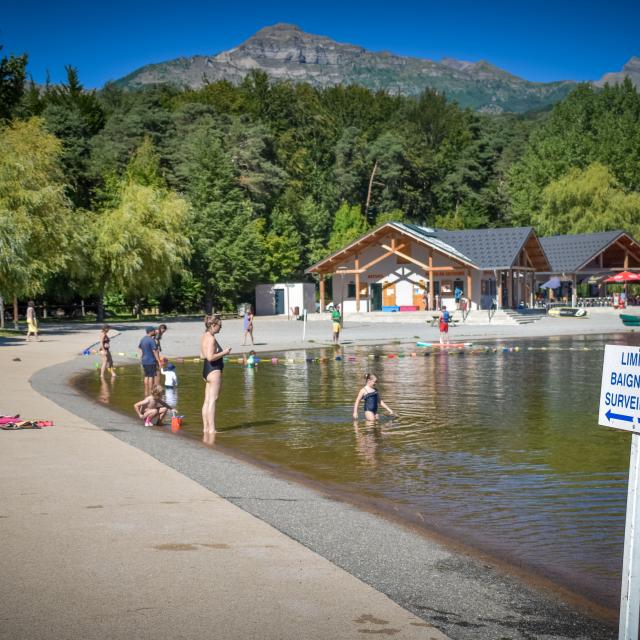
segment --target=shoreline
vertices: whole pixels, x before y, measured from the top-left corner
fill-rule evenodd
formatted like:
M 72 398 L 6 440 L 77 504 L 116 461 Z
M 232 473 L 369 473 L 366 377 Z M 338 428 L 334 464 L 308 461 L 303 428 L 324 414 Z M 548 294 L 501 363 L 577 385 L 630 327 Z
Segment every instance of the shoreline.
M 575 591 L 560 576 L 553 578 L 542 575 L 532 566 L 518 560 L 513 554 L 506 558 L 501 558 L 485 545 L 473 545 L 465 543 L 461 531 L 441 527 L 432 522 L 427 524 L 422 516 L 418 517 L 411 509 L 396 505 L 393 501 L 380 495 L 358 493 L 339 484 L 315 479 L 299 471 L 245 453 L 241 450 L 218 442 L 213 445 L 201 443 L 198 437 L 186 432 L 170 433 L 165 427 L 154 430 L 184 439 L 272 473 L 280 479 L 291 480 L 335 500 L 339 500 L 406 528 L 457 553 L 471 557 L 474 561 L 489 564 L 496 570 L 523 581 L 527 585 L 551 594 L 563 602 L 608 624 L 616 623 L 618 616 L 618 608 L 599 604 L 597 593 L 582 594 Z M 119 408 L 104 404 L 83 390 L 77 381 L 87 372 L 73 376 L 68 382 L 76 392 L 95 405 L 131 421 L 132 425 L 137 423 L 131 414 Z M 485 338 L 482 343 L 500 344 L 500 340 Z M 416 357 L 424 357 L 427 348 L 419 351 Z M 522 338 L 525 342 L 540 338 L 531 336 Z M 327 347 L 309 347 L 305 351 Z M 217 432 L 224 435 L 225 428 Z M 335 345 L 336 349 L 345 345 Z M 274 355 L 283 351 L 273 351 Z M 191 360 L 190 356 L 184 360 Z
M 452 541 L 445 535 L 430 531 L 399 518 L 376 502 L 366 505 L 363 499 L 359 505 L 349 496 L 343 495 L 279 467 L 225 450 L 217 451 L 188 436 L 178 438 L 162 430 L 144 430 L 127 415 L 116 413 L 74 389 L 73 412 L 85 416 L 91 416 L 92 423 L 137 447 L 275 527 L 387 595 L 408 610 L 456 637 L 479 637 L 475 635 L 459 635 L 460 625 L 476 625 L 472 616 L 465 622 L 459 621 L 449 628 L 437 613 L 425 615 L 425 610 L 414 602 L 415 594 L 423 591 L 421 584 L 430 579 L 420 571 L 409 580 L 409 590 L 398 586 L 404 578 L 398 574 L 398 567 L 412 567 L 415 557 L 445 554 L 448 559 L 437 563 L 434 573 L 449 577 L 446 591 L 455 592 L 472 577 L 472 589 L 484 608 L 489 600 L 504 599 L 512 610 L 544 612 L 545 626 L 555 627 L 557 637 L 575 637 L 576 628 L 588 629 L 587 638 L 611 638 L 614 613 L 545 579 L 533 580 L 530 572 L 518 570 L 515 565 L 501 566 L 496 559 Z M 265 510 L 264 505 L 245 501 L 242 481 L 229 491 L 228 480 L 204 481 L 200 471 L 194 473 L 190 463 L 181 460 L 195 451 L 211 458 L 203 462 L 215 462 L 222 458 L 244 466 L 243 474 L 259 474 L 262 483 L 284 485 L 290 490 L 312 492 L 311 503 L 324 502 L 323 510 L 341 512 L 340 520 L 375 520 L 373 531 L 384 531 L 380 536 L 359 530 L 356 537 L 367 538 L 364 548 L 376 547 L 379 537 L 409 537 L 411 542 L 401 554 L 397 549 L 391 556 L 400 555 L 392 572 L 387 561 L 383 576 L 360 547 L 347 555 L 337 554 L 320 539 L 324 526 L 316 522 L 315 526 L 303 532 L 277 509 L 275 513 Z M 32 383 L 35 389 L 56 401 L 57 394 L 50 383 L 50 378 L 45 370 L 35 374 Z M 77 358 L 64 366 L 74 376 L 86 368 L 83 359 Z M 444 610 L 461 617 L 466 607 L 462 601 L 453 606 L 448 599 Z M 179 452 L 169 456 L 163 446 L 169 443 Z M 339 536 L 338 549 L 345 546 L 345 533 Z M 297 502 L 296 498 L 280 497 L 277 502 Z M 426 600 L 432 600 L 437 594 L 430 588 Z M 343 528 L 353 532 L 354 525 L 352 521 Z M 449 612 L 460 605 L 463 611 Z M 306 513 L 304 519 L 314 518 Z M 539 619 L 534 626 L 540 628 Z M 389 580 L 395 585 L 389 588 Z

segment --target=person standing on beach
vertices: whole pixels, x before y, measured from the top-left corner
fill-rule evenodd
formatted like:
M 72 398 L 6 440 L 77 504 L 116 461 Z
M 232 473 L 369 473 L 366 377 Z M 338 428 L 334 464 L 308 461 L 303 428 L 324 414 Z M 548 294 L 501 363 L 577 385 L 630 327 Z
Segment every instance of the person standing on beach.
M 158 354 L 160 354 L 162 350 L 161 347 L 161 341 L 164 334 L 167 330 L 167 324 L 160 324 L 155 331 L 154 339 L 156 343 Z
M 333 339 L 333 344 L 338 344 L 342 323 L 342 318 L 339 306 L 336 306 L 333 310 L 331 314 L 332 321 Z
M 104 378 L 106 370 L 108 369 L 112 377 L 116 377 L 116 375 L 112 355 L 110 349 L 110 339 L 108 335 L 111 327 L 105 323 L 101 328 L 100 343 L 100 353 L 102 357 L 102 363 L 100 375 Z
M 449 334 L 448 334 L 450 319 L 450 315 L 444 304 L 441 309 L 440 317 L 439 321 L 440 339 L 440 344 L 449 344 Z
M 224 363 L 223 358 L 231 353 L 231 348 L 222 349 L 215 336 L 221 331 L 222 322 L 219 316 L 205 316 L 205 331 L 201 339 L 200 350 L 204 361 L 203 378 L 206 384 L 205 389 L 205 397 L 202 409 L 203 429 L 205 434 L 215 434 L 215 417 L 216 405 L 221 386 Z
M 251 306 L 248 306 L 245 310 L 243 318 L 243 347 L 246 343 L 247 334 L 250 337 L 252 346 L 254 346 L 253 330 L 253 326 L 254 316 Z
M 26 313 L 27 328 L 27 332 L 26 341 L 29 342 L 30 340 L 30 336 L 33 334 L 37 341 L 40 341 L 38 333 L 38 324 L 36 315 L 35 306 L 33 301 L 29 301 Z
M 155 384 L 161 364 L 156 342 L 154 338 L 156 330 L 154 327 L 147 327 L 145 336 L 141 340 L 138 347 L 140 352 L 141 363 L 144 373 L 144 385 L 146 394 L 151 396 L 151 391 Z

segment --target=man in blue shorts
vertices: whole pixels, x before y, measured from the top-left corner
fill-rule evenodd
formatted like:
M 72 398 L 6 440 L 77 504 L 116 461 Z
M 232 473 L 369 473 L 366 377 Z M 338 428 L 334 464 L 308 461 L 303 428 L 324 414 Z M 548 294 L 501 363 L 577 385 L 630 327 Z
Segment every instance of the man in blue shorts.
M 156 329 L 153 327 L 146 327 L 146 336 L 141 339 L 138 349 L 140 350 L 141 362 L 144 372 L 144 385 L 146 394 L 150 394 L 156 380 L 160 364 L 159 354 L 157 344 L 154 338 Z

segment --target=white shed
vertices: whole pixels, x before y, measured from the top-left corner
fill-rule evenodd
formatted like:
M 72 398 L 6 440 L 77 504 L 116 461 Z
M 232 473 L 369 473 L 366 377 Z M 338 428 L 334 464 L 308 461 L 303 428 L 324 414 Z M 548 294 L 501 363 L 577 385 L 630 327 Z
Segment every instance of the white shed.
M 308 314 L 316 312 L 315 291 L 315 283 L 279 283 L 277 284 L 265 284 L 257 285 L 255 289 L 256 301 L 256 315 L 280 315 L 284 314 L 299 315 L 306 309 Z

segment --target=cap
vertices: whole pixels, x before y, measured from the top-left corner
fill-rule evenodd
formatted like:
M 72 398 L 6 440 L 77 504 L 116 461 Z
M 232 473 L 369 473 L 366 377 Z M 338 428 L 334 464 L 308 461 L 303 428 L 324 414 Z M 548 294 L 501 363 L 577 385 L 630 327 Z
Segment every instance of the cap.
M 155 327 L 147 327 L 145 331 L 146 331 L 147 334 L 152 332 L 155 331 Z

